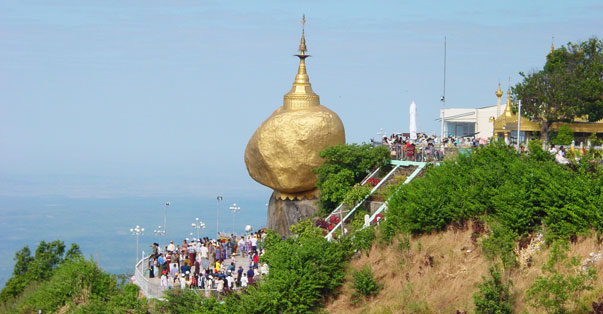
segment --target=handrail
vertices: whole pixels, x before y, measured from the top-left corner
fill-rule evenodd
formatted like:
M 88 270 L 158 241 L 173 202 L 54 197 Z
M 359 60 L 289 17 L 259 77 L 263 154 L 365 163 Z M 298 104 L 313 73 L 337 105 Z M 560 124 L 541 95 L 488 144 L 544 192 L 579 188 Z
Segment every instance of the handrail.
M 143 292 L 148 298 L 157 299 L 163 300 L 164 292 L 162 288 L 158 285 L 152 283 L 144 276 L 144 272 L 148 269 L 148 261 L 149 257 L 142 257 L 137 263 L 135 267 L 135 276 L 134 283 L 140 287 Z
M 370 192 L 368 195 L 364 197 L 361 201 L 357 203 L 355 207 L 346 214 L 346 216 L 341 219 L 341 221 L 324 237 L 328 239 L 332 239 L 333 234 L 338 228 L 342 228 L 342 223 L 346 221 L 370 196 L 381 187 L 384 183 L 401 166 L 416 166 L 421 169 L 427 164 L 424 162 L 402 161 L 398 160 L 391 160 L 390 164 L 395 166 Z M 412 178 L 409 180 L 410 177 L 406 179 L 405 184 L 414 178 L 419 171 L 415 170 L 411 176 Z M 328 217 L 332 215 L 339 209 L 343 206 L 343 202 L 331 213 Z
M 365 185 L 368 181 L 371 178 L 376 174 L 377 174 L 381 167 L 379 167 L 376 169 L 368 175 L 361 181 L 360 185 Z M 336 213 L 341 210 L 341 207 L 345 204 L 341 203 L 328 215 L 327 215 L 325 219 L 327 219 L 332 216 L 337 214 Z
M 361 181 L 360 185 L 363 185 L 379 171 L 382 168 L 378 167 Z
M 387 204 L 393 195 L 393 193 L 373 214 L 369 219 L 369 225 L 376 217 L 379 214 L 387 208 Z M 405 185 L 414 179 L 423 168 L 425 167 L 426 163 L 421 163 L 413 172 L 410 176 L 406 178 L 406 179 L 402 185 Z M 362 229 L 366 228 L 368 226 L 364 225 L 363 225 Z M 396 192 L 400 189 L 402 188 L 400 187 Z

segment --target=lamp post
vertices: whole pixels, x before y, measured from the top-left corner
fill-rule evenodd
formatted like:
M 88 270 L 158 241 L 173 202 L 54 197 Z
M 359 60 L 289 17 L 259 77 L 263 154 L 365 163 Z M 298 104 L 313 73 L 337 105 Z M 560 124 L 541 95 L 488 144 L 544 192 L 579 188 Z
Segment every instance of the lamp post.
M 196 222 L 191 224 L 193 228 L 197 230 L 197 239 L 201 240 L 200 239 L 200 231 L 201 229 L 205 229 L 206 224 L 199 220 L 199 218 L 195 218 L 195 220 Z
M 164 223 L 163 228 L 164 228 L 163 232 L 163 236 L 166 236 L 167 230 L 166 220 L 167 214 L 167 207 L 170 206 L 170 202 L 166 202 L 165 204 L 164 213 Z
M 165 230 L 161 230 L 162 228 L 162 226 L 158 226 L 157 228 L 159 228 L 154 230 L 153 231 L 156 236 L 165 236 Z
M 217 213 L 216 230 L 216 235 L 219 239 L 219 216 L 220 202 L 223 198 L 223 197 L 218 195 L 217 198 Z
M 233 205 L 228 208 L 233 212 L 233 232 L 232 230 L 233 236 L 235 233 L 235 215 L 237 211 L 240 211 L 240 207 L 236 205 L 236 203 L 233 204 Z
M 519 152 L 521 151 L 520 146 L 520 139 L 521 121 L 521 100 L 519 100 L 518 103 L 517 123 L 517 152 Z
M 139 235 L 143 234 L 144 232 L 144 228 L 142 228 L 138 225 L 134 228 L 130 228 L 130 230 L 131 234 L 136 236 L 136 263 L 138 263 L 138 259 L 139 243 Z

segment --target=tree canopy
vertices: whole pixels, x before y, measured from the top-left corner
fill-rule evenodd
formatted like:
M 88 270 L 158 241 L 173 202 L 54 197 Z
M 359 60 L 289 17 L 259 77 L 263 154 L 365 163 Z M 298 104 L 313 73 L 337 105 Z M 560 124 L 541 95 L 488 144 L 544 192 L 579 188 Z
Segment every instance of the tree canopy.
M 596 121 L 603 118 L 603 40 L 594 37 L 586 41 L 575 44 L 570 42 L 566 45 L 551 51 L 547 56 L 546 62 L 542 70 L 528 74 L 520 71 L 523 81 L 513 87 L 513 92 L 516 99 L 521 100 L 523 113 L 533 120 L 542 123 L 543 136 L 548 137 L 548 129 L 553 122 L 559 121 L 568 122 L 577 117 L 587 117 L 589 121 Z
M 388 164 L 390 160 L 389 150 L 384 146 L 374 147 L 369 144 L 357 145 L 359 144 L 348 144 L 344 145 L 338 145 L 329 147 L 319 153 L 320 157 L 324 159 L 323 164 L 317 168 L 313 170 L 317 175 L 318 179 L 316 185 L 321 191 L 319 206 L 324 211 L 328 209 L 332 209 L 345 199 L 347 192 L 351 189 L 353 185 L 361 180 L 368 174 L 370 170 Z

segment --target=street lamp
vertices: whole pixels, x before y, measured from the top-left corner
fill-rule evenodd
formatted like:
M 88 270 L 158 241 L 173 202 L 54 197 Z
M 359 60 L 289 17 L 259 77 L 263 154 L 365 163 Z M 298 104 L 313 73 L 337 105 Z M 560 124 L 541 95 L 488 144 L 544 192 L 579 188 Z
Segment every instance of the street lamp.
M 217 213 L 216 230 L 216 235 L 219 239 L 219 217 L 220 201 L 224 198 L 221 196 L 217 196 Z
M 166 236 L 167 227 L 166 223 L 167 211 L 167 207 L 170 206 L 170 202 L 166 202 L 165 204 L 164 213 L 164 223 L 163 228 L 164 228 L 163 232 L 163 236 Z
M 200 231 L 201 229 L 205 229 L 206 224 L 199 220 L 199 218 L 195 218 L 195 220 L 196 222 L 191 224 L 193 228 L 197 230 L 197 239 L 200 239 Z
M 165 230 L 161 230 L 162 226 L 158 226 L 157 228 L 159 228 L 154 230 L 153 231 L 156 236 L 165 236 Z
M 240 207 L 236 205 L 236 203 L 233 204 L 233 205 L 228 208 L 233 212 L 233 236 L 235 233 L 235 215 L 237 211 L 240 211 Z
M 144 232 L 144 228 L 142 228 L 138 225 L 134 228 L 130 228 L 130 230 L 131 234 L 136 236 L 136 263 L 138 263 L 138 259 L 139 243 L 139 235 L 143 234 Z

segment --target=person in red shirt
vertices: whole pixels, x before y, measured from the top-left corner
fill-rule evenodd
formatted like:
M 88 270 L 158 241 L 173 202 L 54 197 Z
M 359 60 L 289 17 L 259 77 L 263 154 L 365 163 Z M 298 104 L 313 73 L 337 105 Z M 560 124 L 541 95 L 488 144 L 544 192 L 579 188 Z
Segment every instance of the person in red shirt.
M 259 256 L 257 252 L 256 252 L 253 257 L 253 260 L 254 268 L 257 268 L 259 263 Z

